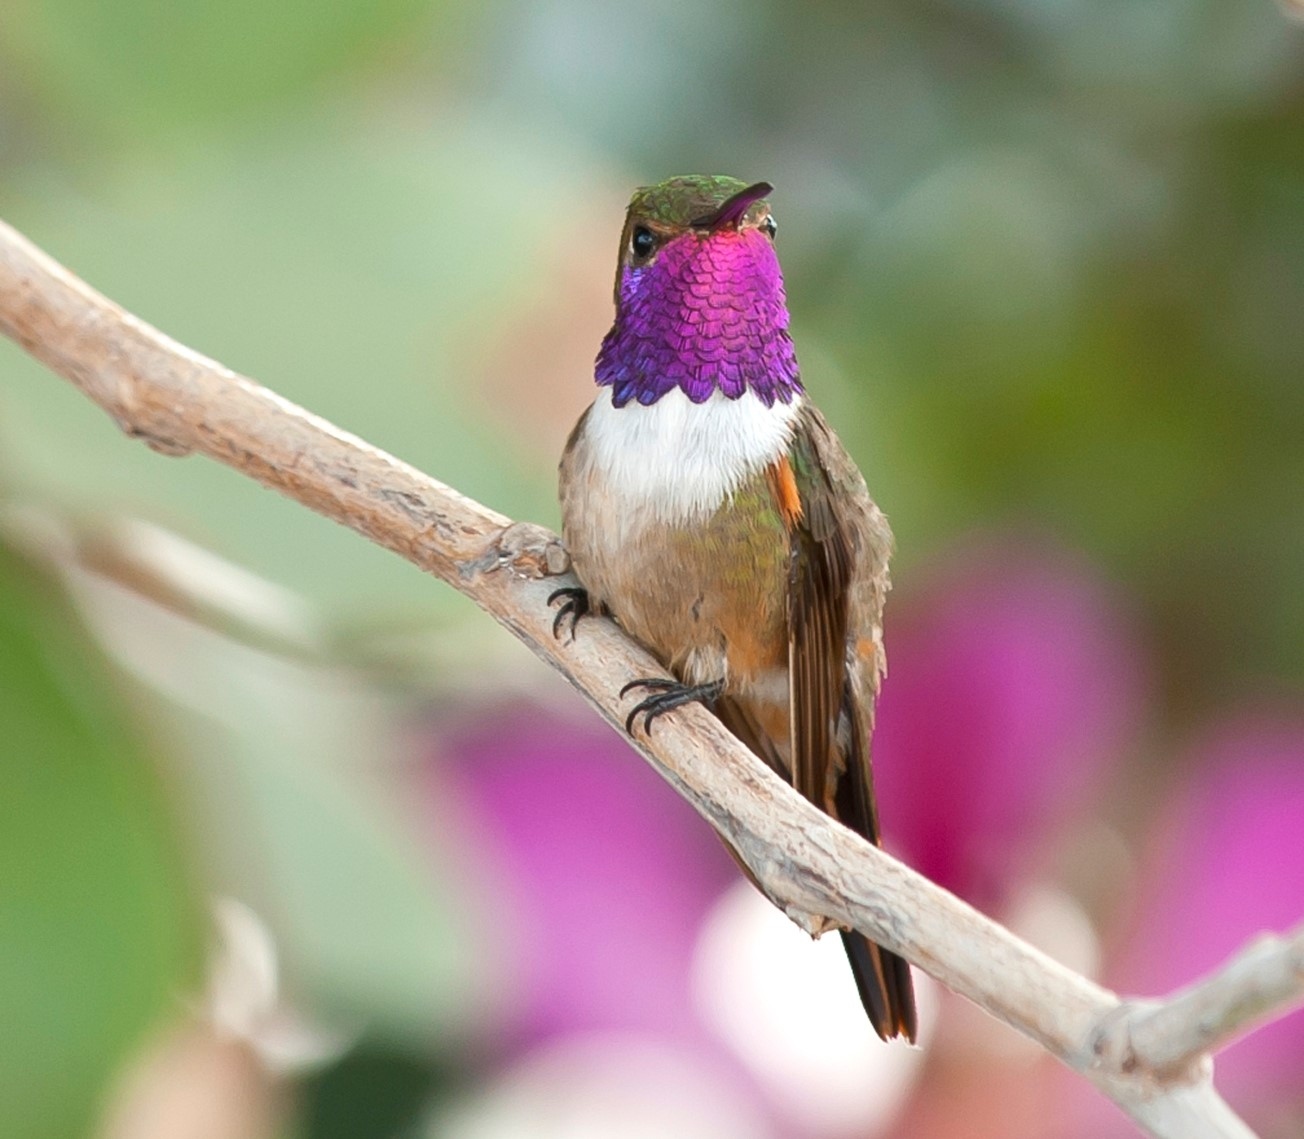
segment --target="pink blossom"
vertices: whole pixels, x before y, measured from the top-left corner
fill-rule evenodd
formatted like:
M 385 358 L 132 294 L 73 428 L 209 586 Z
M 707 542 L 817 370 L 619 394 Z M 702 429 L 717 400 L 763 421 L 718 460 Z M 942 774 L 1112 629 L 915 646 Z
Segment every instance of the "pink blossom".
M 886 836 L 920 872 L 980 905 L 992 906 L 1069 816 L 1084 809 L 1134 732 L 1146 680 L 1143 656 L 1107 592 L 1078 562 L 1064 555 L 1013 542 L 955 556 L 952 569 L 929 585 L 897 590 L 890 599 L 886 631 L 890 671 L 882 695 L 874 744 L 875 774 Z

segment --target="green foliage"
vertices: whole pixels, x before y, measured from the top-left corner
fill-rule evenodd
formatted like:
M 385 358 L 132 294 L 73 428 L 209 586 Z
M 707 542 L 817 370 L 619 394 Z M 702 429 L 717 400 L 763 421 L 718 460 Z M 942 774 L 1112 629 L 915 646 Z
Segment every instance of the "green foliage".
M 19 68 L 37 90 L 65 113 L 90 120 L 111 134 L 192 127 L 197 121 L 234 116 L 320 88 L 325 80 L 401 49 L 399 43 L 429 25 L 433 12 L 427 0 L 342 0 L 332 3 L 286 0 L 271 4 L 255 0 L 113 0 L 17 0 L 5 9 L 11 67 Z
M 0 1101 L 4 1106 L 4 1134 L 19 1139 L 70 1139 L 86 1135 L 106 1081 L 161 1015 L 177 1012 L 177 999 L 192 987 L 196 976 L 195 915 L 185 871 L 158 778 L 137 740 L 124 724 L 101 659 L 47 585 L 0 546 L 0 867 Z

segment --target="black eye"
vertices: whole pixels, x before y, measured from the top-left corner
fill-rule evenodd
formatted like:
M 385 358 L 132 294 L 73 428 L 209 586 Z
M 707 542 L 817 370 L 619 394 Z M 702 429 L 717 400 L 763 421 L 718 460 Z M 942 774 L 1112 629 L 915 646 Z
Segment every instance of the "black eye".
M 643 226 L 637 226 L 633 232 L 631 242 L 631 250 L 635 258 L 642 260 L 648 258 L 655 251 L 657 243 L 655 235 L 647 228 Z
M 772 216 L 767 215 L 761 223 L 759 227 L 772 241 L 775 237 L 777 232 L 777 224 Z

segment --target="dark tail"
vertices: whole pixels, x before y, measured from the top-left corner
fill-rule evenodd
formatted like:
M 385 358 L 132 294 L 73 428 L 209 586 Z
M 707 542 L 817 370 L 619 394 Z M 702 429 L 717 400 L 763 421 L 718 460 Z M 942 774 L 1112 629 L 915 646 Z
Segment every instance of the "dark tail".
M 913 1044 L 917 1037 L 917 1015 L 912 981 L 908 963 L 897 955 L 880 947 L 856 931 L 843 931 L 841 935 L 862 1004 L 878 1036 L 885 1041 L 902 1036 Z
M 917 1015 L 910 967 L 904 959 L 882 948 L 854 930 L 840 932 L 862 1004 L 877 1035 L 885 1041 L 902 1036 L 913 1044 L 917 1038 Z M 838 793 L 838 809 L 843 822 L 876 844 L 880 843 L 876 809 L 873 800 L 866 733 L 859 724 L 852 732 L 852 754 Z M 728 728 L 780 775 L 788 777 L 788 772 L 772 741 L 766 736 L 744 705 L 727 697 L 717 702 L 716 712 Z M 759 884 L 731 846 L 729 850 L 753 884 Z
M 877 1034 L 884 1041 L 900 1036 L 915 1044 L 917 1037 L 917 1013 L 910 967 L 904 959 L 874 943 L 856 931 L 843 931 L 842 938 L 862 1004 Z M 836 792 L 837 811 L 841 821 L 876 845 L 883 845 L 874 795 L 869 748 L 869 716 L 858 713 L 849 679 L 843 689 L 843 708 L 849 722 L 849 750 L 845 774 Z

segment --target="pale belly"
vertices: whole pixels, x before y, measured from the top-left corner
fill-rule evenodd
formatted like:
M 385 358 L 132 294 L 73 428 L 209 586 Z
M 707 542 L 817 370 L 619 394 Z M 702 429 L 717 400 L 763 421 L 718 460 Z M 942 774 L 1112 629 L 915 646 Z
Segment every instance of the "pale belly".
M 604 604 L 628 632 L 647 647 L 675 674 L 692 685 L 724 678 L 727 691 L 756 693 L 767 688 L 786 694 L 787 631 L 785 602 L 789 540 L 762 474 L 747 481 L 702 522 L 689 526 L 662 522 L 649 511 L 635 508 L 591 469 L 568 481 L 563 492 L 564 537 L 576 572 L 594 604 Z
M 724 678 L 730 689 L 750 685 L 775 668 L 787 666 L 788 628 L 784 602 L 788 540 L 781 523 L 738 499 L 693 531 L 650 520 L 641 524 L 626 518 L 616 526 L 604 526 L 605 510 L 587 511 L 588 524 L 571 524 L 564 533 L 576 573 L 593 599 L 606 606 L 631 635 L 646 646 L 678 676 L 694 685 Z M 609 547 L 615 531 L 626 541 L 619 548 Z

